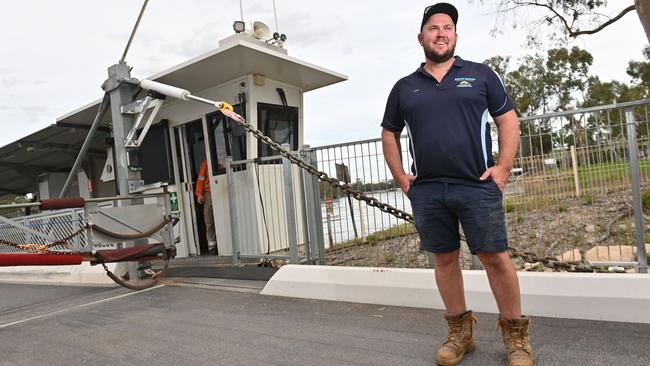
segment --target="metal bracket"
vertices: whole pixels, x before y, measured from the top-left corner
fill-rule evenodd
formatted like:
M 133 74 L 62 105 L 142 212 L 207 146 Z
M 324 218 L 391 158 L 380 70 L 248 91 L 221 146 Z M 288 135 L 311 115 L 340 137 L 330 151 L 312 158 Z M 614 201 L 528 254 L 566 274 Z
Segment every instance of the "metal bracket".
M 152 123 L 156 117 L 164 101 L 164 100 L 155 98 L 148 96 L 143 99 L 138 100 L 134 102 L 121 107 L 121 113 L 126 114 L 137 114 L 137 118 L 128 134 L 124 142 L 124 146 L 127 148 L 136 148 L 141 145 Z M 140 127 L 148 110 L 153 108 L 147 119 L 141 132 L 138 137 L 137 131 Z

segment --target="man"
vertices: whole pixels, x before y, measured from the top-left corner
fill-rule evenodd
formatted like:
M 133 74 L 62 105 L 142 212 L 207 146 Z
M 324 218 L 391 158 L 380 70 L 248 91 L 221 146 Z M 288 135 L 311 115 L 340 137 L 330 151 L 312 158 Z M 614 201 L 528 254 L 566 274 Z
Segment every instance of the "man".
M 206 230 L 206 238 L 208 242 L 208 246 L 209 254 L 214 255 L 218 254 L 215 228 L 212 203 L 208 168 L 207 161 L 204 159 L 201 163 L 195 189 L 195 195 L 199 204 L 203 205 L 203 213 Z
M 438 365 L 457 365 L 466 353 L 475 350 L 471 324 L 477 319 L 466 308 L 459 257 L 459 221 L 462 226 L 470 251 L 478 256 L 486 270 L 491 288 L 500 312 L 498 326 L 502 331 L 510 365 L 534 365 L 533 356 L 528 338 L 529 318 L 521 315 L 518 279 L 507 252 L 507 242 L 502 197 L 518 146 L 519 127 L 513 104 L 498 76 L 487 65 L 466 61 L 454 55 L 457 37 L 456 28 L 458 13 L 455 7 L 444 2 L 425 8 L 418 39 L 427 60 L 413 73 L 399 80 L 390 92 L 382 125 L 382 140 L 385 157 L 394 179 L 411 200 L 416 227 L 420 236 L 422 250 L 434 252 L 436 265 L 435 275 L 438 288 L 445 305 L 449 327 L 448 339 L 437 350 L 435 360 Z M 400 135 L 405 126 L 410 140 L 409 149 L 413 159 L 412 175 L 402 169 Z M 499 142 L 498 162 L 493 162 L 488 114 L 492 116 L 498 128 Z

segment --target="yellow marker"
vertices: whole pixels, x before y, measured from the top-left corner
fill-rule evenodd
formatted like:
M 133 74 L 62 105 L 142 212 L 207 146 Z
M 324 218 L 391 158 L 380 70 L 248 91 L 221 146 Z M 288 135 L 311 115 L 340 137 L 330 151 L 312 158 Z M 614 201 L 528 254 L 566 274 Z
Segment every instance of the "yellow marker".
M 234 112 L 234 110 L 233 106 L 226 102 L 223 102 L 223 101 L 219 103 L 221 103 L 221 107 L 219 108 L 221 112 L 225 112 L 227 110 L 231 112 Z

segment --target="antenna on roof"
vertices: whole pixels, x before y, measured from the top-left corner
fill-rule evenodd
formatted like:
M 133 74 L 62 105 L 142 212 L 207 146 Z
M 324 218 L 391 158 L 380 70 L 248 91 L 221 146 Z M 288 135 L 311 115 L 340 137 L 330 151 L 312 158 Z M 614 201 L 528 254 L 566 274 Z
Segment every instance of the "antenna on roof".
M 243 23 L 244 19 L 243 8 L 243 0 L 238 1 L 240 2 L 240 15 L 241 19 L 240 19 Z
M 278 21 L 276 6 L 276 2 L 277 1 L 273 0 L 273 5 L 275 20 L 275 32 L 279 32 Z

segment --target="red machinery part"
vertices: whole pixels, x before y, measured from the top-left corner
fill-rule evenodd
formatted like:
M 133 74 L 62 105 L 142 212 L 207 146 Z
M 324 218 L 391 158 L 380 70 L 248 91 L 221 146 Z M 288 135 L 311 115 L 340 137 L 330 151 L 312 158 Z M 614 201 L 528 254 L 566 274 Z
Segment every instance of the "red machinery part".
M 85 204 L 84 198 L 80 197 L 72 197 L 70 198 L 63 198 L 45 199 L 40 201 L 41 204 L 40 208 L 43 210 L 66 209 L 67 208 L 83 208 Z
M 0 253 L 0 266 L 24 266 L 55 265 L 78 265 L 82 263 L 82 255 L 74 254 L 49 254 L 27 253 Z

